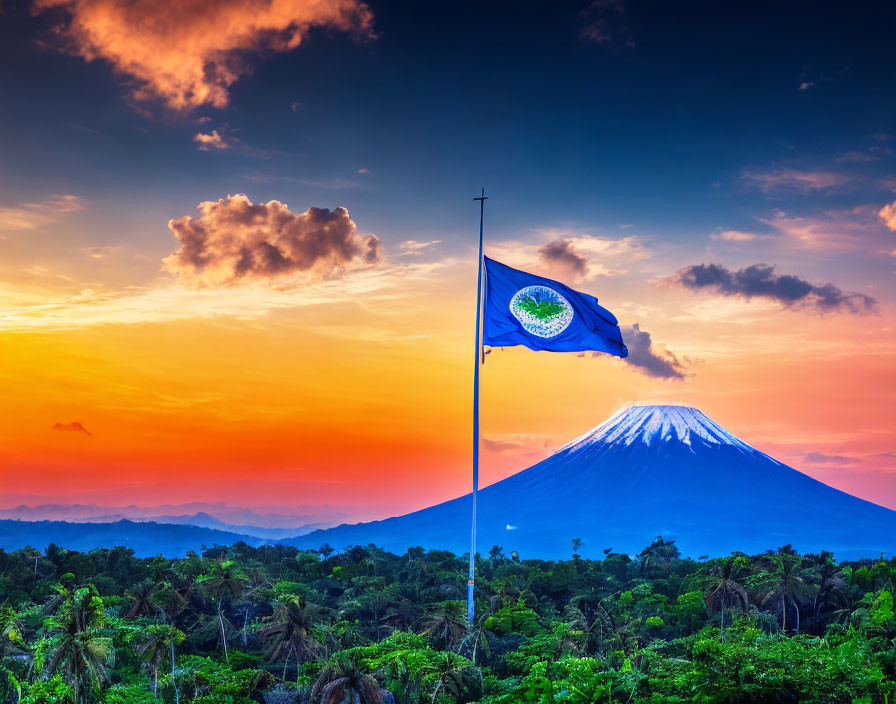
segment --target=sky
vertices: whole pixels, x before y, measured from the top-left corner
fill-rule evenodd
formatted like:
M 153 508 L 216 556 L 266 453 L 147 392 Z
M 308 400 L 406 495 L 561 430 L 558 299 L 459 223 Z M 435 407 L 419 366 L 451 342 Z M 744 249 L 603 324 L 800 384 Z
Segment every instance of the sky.
M 207 501 L 280 512 L 326 506 L 356 520 L 390 516 L 460 495 L 469 488 L 479 189 L 485 187 L 485 254 L 593 294 L 619 318 L 630 358 L 492 349 L 482 370 L 482 483 L 489 484 L 538 461 L 629 403 L 681 403 L 696 406 L 743 440 L 821 481 L 896 509 L 896 121 L 894 7 L 891 3 L 669 3 L 640 1 L 425 3 L 342 0 L 1 0 L 0 29 L 0 464 L 4 474 L 0 507 L 45 502 L 145 506 Z

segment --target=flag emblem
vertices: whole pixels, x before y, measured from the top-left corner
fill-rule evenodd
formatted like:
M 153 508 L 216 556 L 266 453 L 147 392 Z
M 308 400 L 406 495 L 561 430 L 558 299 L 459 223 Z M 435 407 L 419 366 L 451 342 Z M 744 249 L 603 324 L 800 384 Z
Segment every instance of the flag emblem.
M 568 327 L 574 316 L 574 312 L 572 306 L 560 293 L 549 287 L 541 285 L 535 285 L 523 288 L 516 292 L 512 298 L 509 305 L 510 311 L 527 332 L 542 338 L 549 338 L 554 337 L 562 332 Z

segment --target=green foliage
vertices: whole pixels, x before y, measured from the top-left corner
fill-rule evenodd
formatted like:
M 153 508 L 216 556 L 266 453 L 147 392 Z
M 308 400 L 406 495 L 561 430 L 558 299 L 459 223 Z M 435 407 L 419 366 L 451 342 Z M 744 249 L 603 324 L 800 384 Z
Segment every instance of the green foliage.
M 681 558 L 674 543 L 658 537 L 634 559 L 610 552 L 602 561 L 583 559 L 575 541 L 573 559 L 556 562 L 524 559 L 497 546 L 477 562 L 477 621 L 467 625 L 463 596 L 466 568 L 463 556 L 414 548 L 398 557 L 372 545 L 304 552 L 285 546 L 211 548 L 178 560 L 138 559 L 126 548 L 77 553 L 52 545 L 42 554 L 30 549 L 0 555 L 0 702 L 35 704 L 242 704 L 271 700 L 388 702 L 387 690 L 397 704 L 677 704 L 790 704 L 896 704 L 896 561 L 880 559 L 838 564 L 830 553 L 801 556 L 788 546 L 753 557 L 739 554 L 700 562 Z

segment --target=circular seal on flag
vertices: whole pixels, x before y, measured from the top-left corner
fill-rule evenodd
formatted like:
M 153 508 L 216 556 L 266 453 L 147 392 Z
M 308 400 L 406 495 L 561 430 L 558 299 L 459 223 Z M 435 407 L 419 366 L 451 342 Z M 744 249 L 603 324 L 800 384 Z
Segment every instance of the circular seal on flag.
M 516 292 L 510 301 L 509 308 L 511 312 L 527 332 L 542 338 L 549 338 L 554 337 L 564 331 L 573 319 L 574 313 L 572 306 L 561 294 L 549 287 L 541 285 L 536 285 L 523 288 Z

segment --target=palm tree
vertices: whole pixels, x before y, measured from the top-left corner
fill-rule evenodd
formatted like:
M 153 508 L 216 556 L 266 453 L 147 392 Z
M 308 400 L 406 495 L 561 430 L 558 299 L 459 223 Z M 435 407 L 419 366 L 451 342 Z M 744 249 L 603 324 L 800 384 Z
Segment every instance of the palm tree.
M 713 582 L 705 598 L 706 607 L 712 612 L 718 605 L 721 615 L 721 633 L 724 634 L 726 609 L 730 606 L 739 607 L 746 612 L 749 604 L 749 598 L 745 587 L 738 580 L 740 573 L 743 569 L 745 557 L 732 557 L 718 559 L 712 570 Z
M 114 659 L 114 650 L 111 639 L 104 633 L 105 617 L 103 602 L 94 585 L 71 591 L 71 597 L 63 600 L 54 616 L 45 619 L 44 626 L 50 634 L 38 644 L 35 655 L 35 666 L 47 676 L 60 672 L 71 686 L 74 694 L 74 704 L 87 700 L 90 691 L 106 679 L 106 668 Z
M 153 679 L 153 694 L 157 698 L 158 682 L 158 667 L 161 661 L 170 654 L 171 662 L 172 681 L 176 692 L 175 673 L 174 646 L 181 643 L 185 639 L 185 634 L 173 626 L 160 624 L 153 624 L 146 629 L 144 638 L 137 648 L 138 655 L 147 662 L 152 673 Z
M 394 698 L 391 692 L 382 688 L 373 676 L 363 672 L 355 661 L 344 654 L 339 654 L 323 670 L 313 685 L 310 696 L 312 704 L 342 704 L 347 701 L 356 704 L 394 704 Z
M 223 609 L 224 604 L 233 601 L 241 595 L 245 585 L 245 577 L 237 568 L 234 561 L 224 560 L 213 564 L 210 572 L 199 577 L 197 581 L 216 603 L 221 637 L 226 662 L 228 659 L 228 654 Z
M 444 650 L 450 649 L 460 641 L 467 629 L 464 606 L 460 601 L 446 601 L 440 603 L 437 607 L 421 619 L 420 623 L 423 628 L 422 634 L 430 638 L 434 647 Z
M 432 702 L 435 704 L 440 691 L 444 691 L 456 701 L 462 700 L 464 691 L 463 675 L 467 667 L 459 658 L 451 653 L 446 652 L 441 655 L 436 665 L 424 666 L 420 671 L 424 683 L 428 682 L 433 685 L 432 696 Z
M 833 559 L 833 554 L 827 551 L 823 551 L 819 554 L 806 555 L 806 561 L 809 565 L 808 572 L 813 581 L 817 583 L 817 591 L 813 600 L 813 618 L 816 634 L 823 631 L 821 622 L 822 614 L 827 608 L 829 613 L 835 610 L 838 605 L 837 601 L 844 602 L 843 590 L 846 586 L 846 575 Z
M 770 576 L 770 588 L 765 592 L 763 602 L 776 610 L 780 609 L 782 622 L 782 631 L 786 632 L 788 605 L 792 606 L 796 616 L 796 632 L 800 630 L 800 618 L 799 603 L 813 591 L 806 583 L 800 573 L 801 557 L 788 545 L 781 548 L 769 558 L 774 571 Z
M 674 544 L 674 540 L 667 541 L 662 538 L 662 536 L 658 536 L 652 543 L 641 551 L 637 556 L 640 560 L 640 573 L 649 575 L 652 566 L 661 566 L 668 565 L 671 560 L 676 559 L 680 556 L 680 552 Z
M 277 602 L 274 607 L 274 611 L 267 625 L 260 629 L 259 634 L 269 644 L 266 654 L 267 662 L 274 662 L 282 658 L 284 659 L 282 679 L 285 679 L 288 662 L 294 656 L 298 666 L 307 659 L 319 659 L 325 652 L 324 646 L 311 635 L 314 624 L 314 619 L 317 614 L 316 608 L 308 605 L 304 599 L 295 598 Z
M 420 611 L 413 601 L 404 598 L 397 603 L 388 608 L 383 618 L 384 623 L 396 630 L 408 631 L 414 623 L 418 621 L 420 617 Z
M 150 582 L 149 581 L 125 590 L 125 596 L 132 602 L 130 607 L 123 617 L 127 620 L 132 620 L 141 617 L 151 617 L 163 612 L 162 607 L 153 599 L 162 589 L 164 585 L 162 583 Z

